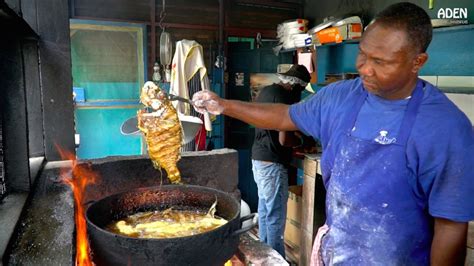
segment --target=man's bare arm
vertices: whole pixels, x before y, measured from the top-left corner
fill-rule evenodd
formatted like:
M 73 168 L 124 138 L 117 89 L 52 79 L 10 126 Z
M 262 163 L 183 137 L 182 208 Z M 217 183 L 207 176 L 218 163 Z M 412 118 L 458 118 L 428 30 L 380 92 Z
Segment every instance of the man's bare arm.
M 466 254 L 466 243 L 468 224 L 456 222 L 440 218 L 435 218 L 434 233 L 431 250 L 431 265 L 437 266 L 446 265 L 464 265 L 464 262 Z
M 289 105 L 281 104 L 259 103 L 254 103 L 232 100 L 222 99 L 214 93 L 209 91 L 199 91 L 193 95 L 193 101 L 195 110 L 202 113 L 206 111 L 214 115 L 223 114 L 238 119 L 259 128 L 283 131 L 293 131 L 298 129 L 291 119 L 289 115 Z
M 289 115 L 289 105 L 281 104 L 253 103 L 230 100 L 223 100 L 224 111 L 223 114 L 233 117 L 259 128 L 286 131 L 292 131 L 297 130 Z

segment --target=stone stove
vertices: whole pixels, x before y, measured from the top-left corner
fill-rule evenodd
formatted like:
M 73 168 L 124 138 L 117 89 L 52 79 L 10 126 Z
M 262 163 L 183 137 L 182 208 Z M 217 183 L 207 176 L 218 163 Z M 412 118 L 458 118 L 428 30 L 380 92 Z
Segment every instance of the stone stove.
M 71 191 L 68 187 L 60 182 L 59 173 L 61 168 L 71 169 L 71 162 L 67 161 L 47 163 L 42 172 L 32 193 L 30 202 L 25 209 L 17 229 L 16 237 L 9 243 L 7 264 L 48 265 L 74 265 L 75 245 L 74 205 Z M 168 184 L 165 172 L 161 173 L 154 169 L 149 159 L 143 156 L 119 156 L 93 160 L 81 161 L 80 164 L 87 164 L 100 177 L 95 184 L 88 186 L 86 194 L 86 201 L 93 201 L 109 195 L 139 187 L 155 186 L 161 184 Z M 178 166 L 181 172 L 184 183 L 209 187 L 228 192 L 240 200 L 240 192 L 238 188 L 238 156 L 237 151 L 228 149 L 220 149 L 206 152 L 184 152 Z M 259 242 L 245 233 L 241 238 L 238 251 L 233 260 L 233 265 L 285 265 L 286 261 L 275 251 L 268 246 Z

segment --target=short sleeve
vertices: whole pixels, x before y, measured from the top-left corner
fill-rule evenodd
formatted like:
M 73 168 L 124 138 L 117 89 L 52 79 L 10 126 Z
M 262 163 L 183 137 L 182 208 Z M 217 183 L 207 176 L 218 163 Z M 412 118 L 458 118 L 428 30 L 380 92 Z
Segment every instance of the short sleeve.
M 323 91 L 321 91 L 316 94 L 311 96 L 308 100 L 294 104 L 290 106 L 289 111 L 290 117 L 299 130 L 303 132 L 306 135 L 314 137 L 312 138 L 320 139 L 321 133 L 320 134 L 321 122 L 321 104 L 323 96 Z
M 338 121 L 337 117 L 341 112 L 345 112 L 348 105 L 344 104 L 353 97 L 353 93 L 359 89 L 360 82 L 358 80 L 346 80 L 332 83 L 319 91 L 308 99 L 292 105 L 290 106 L 289 113 L 290 117 L 299 130 L 308 135 L 320 140 L 324 143 L 331 134 L 335 121 Z
M 421 192 L 427 203 L 428 211 L 433 217 L 443 218 L 459 222 L 466 222 L 474 219 L 474 132 L 472 126 L 466 117 L 461 115 L 456 117 L 451 117 L 449 123 L 444 123 L 440 121 L 436 128 L 435 138 L 430 138 L 430 134 L 433 135 L 430 128 L 425 128 L 425 134 L 426 141 L 421 140 L 416 144 L 418 152 L 418 183 L 421 187 Z

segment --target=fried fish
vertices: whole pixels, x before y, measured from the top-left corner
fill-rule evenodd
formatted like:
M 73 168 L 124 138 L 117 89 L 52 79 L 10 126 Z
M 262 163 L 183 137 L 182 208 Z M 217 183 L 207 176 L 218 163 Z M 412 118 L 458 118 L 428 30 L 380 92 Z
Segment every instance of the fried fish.
M 168 178 L 172 183 L 181 183 L 181 176 L 176 164 L 180 159 L 180 150 L 182 142 L 182 130 L 176 109 L 173 106 L 164 92 L 154 83 L 149 81 L 145 83 L 141 91 L 140 100 L 145 107 L 137 112 L 138 122 L 138 127 L 144 135 L 146 140 L 149 155 L 155 168 L 159 169 L 163 168 L 167 172 Z

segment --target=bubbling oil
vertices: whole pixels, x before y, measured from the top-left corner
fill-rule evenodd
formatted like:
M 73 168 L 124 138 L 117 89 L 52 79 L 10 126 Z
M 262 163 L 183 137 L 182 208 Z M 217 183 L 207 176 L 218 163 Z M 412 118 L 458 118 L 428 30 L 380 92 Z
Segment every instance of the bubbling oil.
M 175 210 L 171 208 L 163 211 L 155 211 L 139 212 L 109 224 L 106 228 L 107 230 L 120 235 L 138 238 L 170 238 L 190 236 L 210 231 L 227 223 L 225 219 L 214 215 L 214 212 L 205 212 L 193 210 Z

